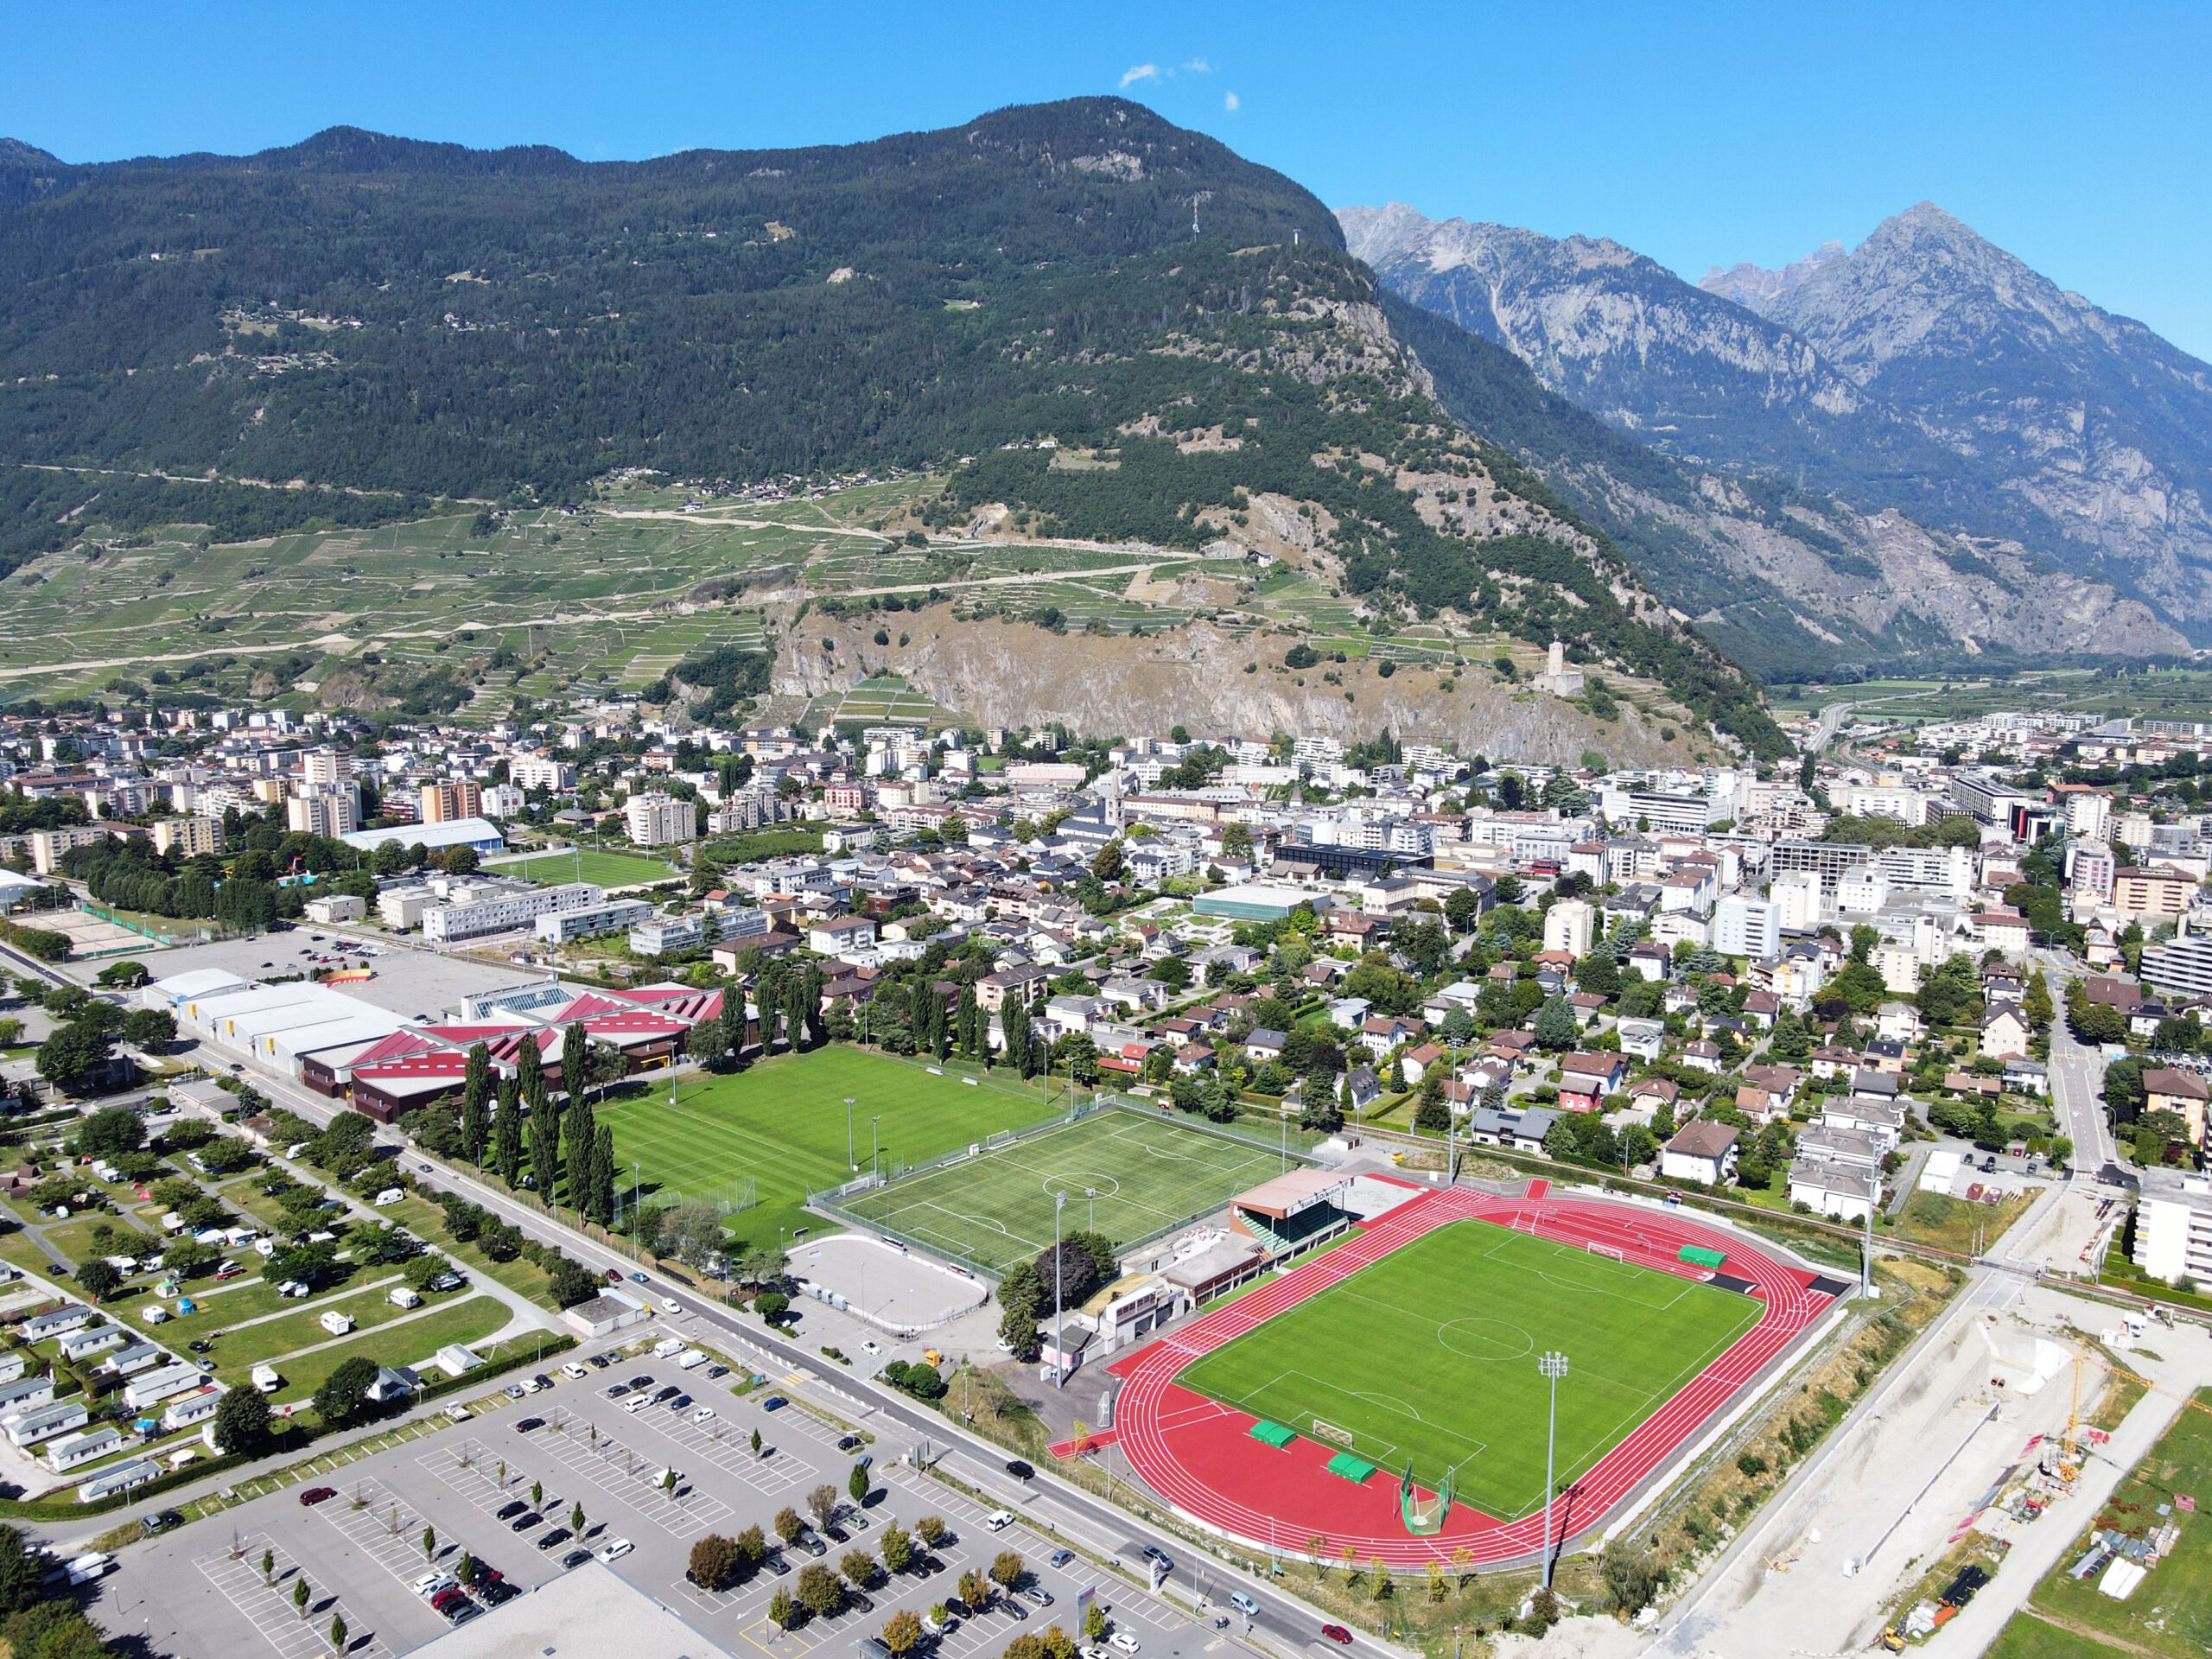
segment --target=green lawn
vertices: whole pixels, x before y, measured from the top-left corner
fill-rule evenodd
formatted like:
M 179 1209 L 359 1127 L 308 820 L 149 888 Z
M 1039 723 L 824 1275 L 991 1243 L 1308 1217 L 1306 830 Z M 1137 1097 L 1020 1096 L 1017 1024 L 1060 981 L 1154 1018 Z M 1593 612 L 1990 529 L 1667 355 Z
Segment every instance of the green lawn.
M 549 1274 L 519 1255 L 505 1262 L 493 1262 L 475 1240 L 465 1243 L 454 1239 L 445 1230 L 443 1209 L 426 1199 L 411 1194 L 397 1205 L 389 1206 L 385 1213 L 387 1218 L 413 1232 L 417 1237 L 430 1243 L 468 1272 L 496 1281 L 534 1301 L 548 1302 Z
M 679 879 L 682 873 L 663 859 L 640 855 L 583 849 L 548 853 L 510 861 L 490 862 L 484 867 L 488 873 L 516 877 L 543 886 L 582 880 L 609 888 L 653 884 Z
M 2121 1484 L 2093 1521 L 2086 1516 L 2075 1544 L 2031 1593 L 2029 1606 L 2072 1627 L 2099 1631 L 2133 1651 L 2164 1656 L 2201 1656 L 2212 1647 L 2212 1389 L 2200 1389 L 2167 1431 Z M 2140 1536 L 2169 1521 L 2178 1524 L 2179 1541 L 2126 1600 L 2113 1600 L 2095 1588 L 2101 1569 L 2084 1581 L 2069 1578 L 2066 1569 L 2086 1550 L 2091 1524 Z M 2184 1494 L 2202 1507 L 2184 1513 L 2175 1502 Z M 2173 1506 L 2170 1516 L 2158 1514 L 2161 1505 Z M 2025 1648 L 2020 1653 L 2037 1654 L 2047 1649 Z
M 1984 1659 L 2104 1659 L 2118 1651 L 2107 1644 L 2051 1625 L 2025 1611 L 2014 1615 L 2001 1630 L 1996 1641 L 1987 1650 Z
M 474 1343 L 506 1325 L 511 1310 L 493 1297 L 478 1295 L 444 1306 L 396 1328 L 370 1331 L 289 1361 L 276 1361 L 283 1382 L 271 1400 L 279 1404 L 305 1398 L 343 1362 L 359 1356 L 382 1364 L 414 1364 L 429 1360 L 442 1345 Z
M 847 1206 L 855 1217 L 995 1274 L 1050 1248 L 1053 1236 L 1055 1194 L 1067 1192 L 1066 1227 L 1095 1227 L 1122 1244 L 1141 1239 L 1220 1207 L 1228 1198 L 1281 1173 L 1281 1154 L 1215 1135 L 1177 1120 L 1136 1110 L 1109 1110 L 942 1168 L 923 1173 L 862 1195 Z
M 1431 1489 L 1450 1471 L 1456 1499 L 1504 1519 L 1527 1513 L 1543 1501 L 1548 1387 L 1537 1370 L 1538 1355 L 1554 1349 L 1567 1355 L 1571 1369 L 1558 1388 L 1558 1478 L 1569 1481 L 1586 1471 L 1757 1320 L 1760 1305 L 1733 1293 L 1477 1221 L 1464 1221 L 1428 1234 L 1195 1363 L 1178 1381 L 1228 1405 L 1311 1434 L 1316 1418 L 1351 1435 L 1353 1449 L 1394 1477 L 1411 1459 L 1416 1480 Z
M 634 1160 L 645 1193 L 728 1197 L 745 1176 L 754 1181 L 755 1205 L 729 1217 L 734 1236 L 773 1246 L 782 1231 L 810 1227 L 817 1236 L 830 1227 L 803 1209 L 806 1195 L 849 1179 L 847 1099 L 851 1098 L 852 1147 L 864 1167 L 871 1154 L 871 1119 L 885 1167 L 923 1162 L 1002 1129 L 1032 1123 L 1048 1115 L 1038 1090 L 986 1077 L 972 1087 L 952 1071 L 935 1077 L 921 1066 L 850 1046 L 832 1046 L 797 1056 L 779 1056 L 725 1077 L 683 1077 L 672 1107 L 664 1082 L 632 1098 L 598 1104 L 597 1121 L 613 1127 L 618 1167 L 626 1173 Z
M 358 1331 L 368 1331 L 405 1317 L 407 1312 L 389 1301 L 387 1286 L 372 1290 L 361 1289 L 312 1303 L 298 1304 L 300 1311 L 214 1335 L 232 1321 L 226 1318 L 219 1298 L 213 1304 L 201 1304 L 204 1312 L 162 1328 L 161 1335 L 172 1343 L 187 1337 L 209 1339 L 221 1379 L 236 1386 L 245 1382 L 251 1366 L 334 1339 L 319 1323 L 321 1313 L 334 1311 L 351 1316 Z

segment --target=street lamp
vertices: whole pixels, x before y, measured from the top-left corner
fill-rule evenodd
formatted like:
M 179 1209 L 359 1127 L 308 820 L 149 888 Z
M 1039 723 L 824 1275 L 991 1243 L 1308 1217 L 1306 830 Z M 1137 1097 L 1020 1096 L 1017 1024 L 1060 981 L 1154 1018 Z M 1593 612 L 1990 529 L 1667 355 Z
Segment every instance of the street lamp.
M 880 1179 L 880 1145 L 877 1128 L 880 1120 L 880 1115 L 871 1117 L 871 1162 L 872 1171 Z
M 1552 1541 L 1557 1383 L 1569 1371 L 1567 1357 L 1558 1351 L 1547 1351 L 1539 1360 L 1539 1374 L 1549 1381 L 1549 1405 L 1547 1447 L 1547 1478 L 1545 1497 L 1542 1574 L 1543 1588 L 1550 1590 L 1553 1575 L 1553 1556 Z
M 1085 1191 L 1090 1207 L 1089 1211 L 1089 1226 L 1091 1232 L 1096 1234 L 1096 1187 L 1086 1187 Z
M 848 1154 L 849 1171 L 857 1173 L 857 1165 L 854 1156 L 854 1140 L 853 1113 L 855 1102 L 851 1096 L 844 1099 L 848 1113 L 848 1137 L 849 1141 Z
M 1055 1193 L 1055 1245 L 1054 1249 L 1055 1292 L 1054 1382 L 1056 1388 L 1064 1389 L 1065 1370 L 1062 1337 L 1064 1310 L 1062 1305 L 1061 1214 L 1066 1200 L 1066 1192 L 1063 1190 Z

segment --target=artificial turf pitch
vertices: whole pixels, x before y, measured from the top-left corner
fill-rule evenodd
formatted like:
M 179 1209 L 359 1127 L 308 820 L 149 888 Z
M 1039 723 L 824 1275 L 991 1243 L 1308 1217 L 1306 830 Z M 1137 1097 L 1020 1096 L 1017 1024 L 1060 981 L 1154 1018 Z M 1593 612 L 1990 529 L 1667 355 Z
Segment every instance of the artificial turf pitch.
M 848 1155 L 849 1120 L 853 1157 L 865 1171 L 874 1154 L 889 1165 L 919 1163 L 1048 1115 L 1039 1091 L 988 1078 L 971 1086 L 955 1075 L 936 1075 L 918 1065 L 842 1045 L 767 1059 L 725 1076 L 682 1075 L 672 1107 L 664 1078 L 638 1096 L 596 1104 L 596 1120 L 613 1126 L 620 1183 L 626 1198 L 633 1175 L 645 1193 L 728 1198 L 747 1176 L 753 1179 L 755 1205 L 728 1216 L 728 1230 L 739 1240 L 773 1246 L 781 1234 L 810 1228 L 817 1237 L 834 1229 L 804 1209 L 806 1196 L 853 1179 Z
M 848 1201 L 842 1207 L 857 1218 L 996 1275 L 1050 1248 L 1053 1241 L 1055 1194 L 1069 1194 L 1061 1224 L 1065 1229 L 1092 1228 L 1126 1245 L 1221 1207 L 1229 1198 L 1281 1173 L 1281 1154 L 1147 1112 L 1114 1108 L 943 1167 L 918 1173 Z
M 663 859 L 652 856 L 585 849 L 575 851 L 549 852 L 512 861 L 491 863 L 483 867 L 486 873 L 515 877 L 535 884 L 552 886 L 577 881 L 591 882 L 609 888 L 655 884 L 680 879 L 683 873 Z
M 1525 1514 L 1543 1502 L 1548 1384 L 1538 1371 L 1538 1356 L 1554 1350 L 1569 1357 L 1569 1372 L 1559 1384 L 1556 1479 L 1566 1482 L 1582 1473 L 1756 1322 L 1761 1305 L 1736 1293 L 1471 1219 L 1440 1228 L 1195 1362 L 1177 1378 L 1179 1385 L 1236 1409 L 1350 1448 L 1396 1476 L 1410 1459 L 1417 1483 L 1433 1491 L 1449 1471 L 1456 1499 L 1504 1520 Z M 1316 1419 L 1339 1435 L 1316 1431 Z

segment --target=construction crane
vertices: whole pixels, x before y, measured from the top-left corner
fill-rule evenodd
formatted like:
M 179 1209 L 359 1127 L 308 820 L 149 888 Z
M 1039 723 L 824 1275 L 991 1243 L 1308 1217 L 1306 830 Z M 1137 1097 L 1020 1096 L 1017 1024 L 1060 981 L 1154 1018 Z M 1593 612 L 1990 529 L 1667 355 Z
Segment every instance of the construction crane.
M 2138 1374 L 2101 1351 L 2098 1358 L 2113 1376 L 2136 1383 L 2146 1390 L 2179 1402 L 2183 1406 L 2212 1414 L 2212 1405 Z M 2087 1344 L 2075 1344 L 2075 1353 L 2072 1369 L 2072 1394 L 2064 1439 L 2069 1445 L 2076 1441 L 2081 1426 L 2081 1373 L 2082 1363 L 2089 1357 Z

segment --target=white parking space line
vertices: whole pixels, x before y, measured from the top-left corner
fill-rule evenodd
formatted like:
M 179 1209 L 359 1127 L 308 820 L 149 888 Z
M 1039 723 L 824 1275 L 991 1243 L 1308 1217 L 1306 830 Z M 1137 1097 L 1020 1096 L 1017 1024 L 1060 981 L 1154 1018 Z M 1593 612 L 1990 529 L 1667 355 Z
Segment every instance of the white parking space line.
M 196 1564 L 215 1589 L 224 1595 L 283 1659 L 320 1659 L 329 1652 L 327 1637 L 333 1615 L 346 1617 L 344 1600 L 322 1607 L 323 1587 L 311 1584 L 313 1611 L 304 1619 L 291 1600 L 298 1565 L 266 1539 L 256 1537 L 245 1541 L 244 1554 L 235 1560 L 226 1554 L 199 1559 Z M 356 1619 L 347 1616 L 349 1659 L 389 1659 L 392 1650 L 378 1635 L 360 1633 Z M 269 1582 L 264 1583 L 259 1563 L 264 1548 L 273 1551 L 276 1567 Z
M 613 1440 L 602 1436 L 594 1446 L 571 1434 L 561 1436 L 539 1448 L 605 1494 L 680 1540 L 697 1536 L 737 1512 L 732 1506 L 680 1481 L 678 1485 L 687 1495 L 672 1497 L 652 1482 L 652 1472 L 668 1463 L 665 1459 L 630 1450 Z
M 370 1484 L 369 1501 L 362 1509 L 353 1509 L 351 1503 L 332 1498 L 314 1511 L 341 1534 L 348 1541 L 404 1583 L 410 1584 L 429 1568 L 421 1548 L 422 1520 L 389 1494 Z

